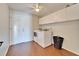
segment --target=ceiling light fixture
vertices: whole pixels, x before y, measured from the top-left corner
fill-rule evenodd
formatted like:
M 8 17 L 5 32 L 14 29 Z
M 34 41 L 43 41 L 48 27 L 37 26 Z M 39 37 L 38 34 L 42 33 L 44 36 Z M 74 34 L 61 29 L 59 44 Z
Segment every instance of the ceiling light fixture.
M 35 7 L 35 11 L 38 12 L 40 11 L 39 4 L 38 2 Z
M 34 9 L 37 11 L 35 12 L 39 12 L 40 9 L 38 8 Z

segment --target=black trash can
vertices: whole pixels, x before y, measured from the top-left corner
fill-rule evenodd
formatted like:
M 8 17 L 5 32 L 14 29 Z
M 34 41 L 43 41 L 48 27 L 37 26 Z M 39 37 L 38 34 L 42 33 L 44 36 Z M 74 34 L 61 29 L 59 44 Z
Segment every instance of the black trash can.
M 58 36 L 53 36 L 54 47 L 56 47 L 57 42 L 58 38 Z
M 54 46 L 56 48 L 61 49 L 62 47 L 63 42 L 64 38 L 62 37 L 57 36 L 53 36 Z

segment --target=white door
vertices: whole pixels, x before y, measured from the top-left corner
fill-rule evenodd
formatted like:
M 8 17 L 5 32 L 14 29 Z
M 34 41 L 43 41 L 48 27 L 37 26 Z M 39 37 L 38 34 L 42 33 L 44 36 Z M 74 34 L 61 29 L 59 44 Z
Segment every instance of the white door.
M 10 32 L 11 30 L 11 45 L 14 44 L 16 44 L 24 42 L 32 41 L 32 33 L 33 35 L 32 30 L 32 20 L 30 15 L 26 14 L 20 14 L 16 15 L 13 15 L 10 22 L 12 22 L 10 24 L 12 25 L 10 26 L 11 28 Z

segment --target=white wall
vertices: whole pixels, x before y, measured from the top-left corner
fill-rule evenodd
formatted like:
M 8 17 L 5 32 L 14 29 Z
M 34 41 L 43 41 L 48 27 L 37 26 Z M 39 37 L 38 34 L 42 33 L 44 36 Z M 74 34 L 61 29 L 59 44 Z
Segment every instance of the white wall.
M 64 22 L 57 23 L 44 25 L 41 25 L 42 28 L 52 28 L 53 34 L 53 35 L 57 35 L 63 37 L 64 37 L 64 39 L 63 48 L 64 48 L 73 52 L 79 54 L 79 20 L 75 20 L 77 21 Z
M 30 14 L 26 12 L 18 11 L 14 10 L 10 10 L 10 18 L 11 22 L 10 20 L 11 27 L 10 25 L 11 29 L 11 32 L 10 30 L 11 34 L 11 41 L 10 39 L 11 45 L 20 43 L 25 42 L 32 41 L 33 37 L 32 34 L 33 36 L 32 27 L 32 14 Z M 16 27 L 17 25 L 17 31 L 16 32 L 18 33 L 14 34 L 14 30 L 13 30 L 15 25 Z
M 9 47 L 9 13 L 8 6 L 5 4 L 0 4 L 0 41 L 3 41 L 4 42 L 0 48 L 0 57 L 2 55 L 6 55 L 7 51 Z
M 39 25 L 39 17 L 36 15 L 32 15 L 32 22 L 33 30 L 38 29 Z

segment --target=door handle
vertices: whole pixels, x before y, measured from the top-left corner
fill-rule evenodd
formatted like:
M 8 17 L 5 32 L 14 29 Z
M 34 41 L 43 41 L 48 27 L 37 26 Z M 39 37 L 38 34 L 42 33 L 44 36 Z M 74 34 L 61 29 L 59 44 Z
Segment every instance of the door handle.
M 24 28 L 22 31 L 24 32 Z

